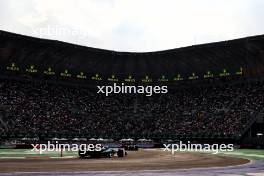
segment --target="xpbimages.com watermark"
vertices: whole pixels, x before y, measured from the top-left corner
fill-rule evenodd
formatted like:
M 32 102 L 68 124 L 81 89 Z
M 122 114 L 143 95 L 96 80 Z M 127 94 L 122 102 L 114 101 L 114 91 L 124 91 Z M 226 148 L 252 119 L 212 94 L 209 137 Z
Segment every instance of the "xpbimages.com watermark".
M 187 143 L 183 143 L 181 140 L 179 143 L 175 144 L 163 144 L 164 147 L 163 151 L 168 151 L 172 153 L 170 154 L 174 154 L 176 152 L 194 152 L 192 151 L 199 152 L 212 152 L 213 154 L 217 154 L 220 152 L 230 152 L 234 151 L 234 145 L 232 144 L 201 144 L 191 143 L 189 140 Z
M 89 36 L 89 33 L 87 32 L 72 28 L 68 27 L 58 26 L 59 25 L 51 26 L 48 25 L 48 26 L 37 28 L 32 28 L 33 35 L 40 37 L 51 36 L 66 36 L 81 37 L 85 37 Z
M 115 82 L 113 85 L 103 86 L 97 86 L 98 90 L 97 93 L 105 94 L 105 96 L 109 96 L 108 95 L 113 93 L 114 94 L 144 94 L 147 96 L 151 96 L 154 94 L 164 94 L 168 93 L 168 89 L 167 86 L 141 86 L 143 85 L 135 86 L 125 85 L 123 82 L 121 85 L 117 85 Z
M 103 147 L 102 144 L 70 144 L 58 143 L 58 141 L 54 142 L 56 143 L 48 141 L 47 144 L 32 144 L 30 145 L 34 148 L 30 151 L 35 152 L 39 152 L 37 153 L 42 154 L 45 152 L 54 152 L 69 151 L 73 152 L 84 151 L 82 152 L 89 151 L 101 151 Z

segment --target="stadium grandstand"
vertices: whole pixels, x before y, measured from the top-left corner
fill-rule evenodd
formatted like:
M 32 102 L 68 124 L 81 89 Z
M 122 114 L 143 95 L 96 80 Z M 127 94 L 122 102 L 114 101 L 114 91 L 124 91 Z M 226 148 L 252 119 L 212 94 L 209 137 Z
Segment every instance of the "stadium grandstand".
M 252 146 L 263 145 L 264 122 L 264 84 L 263 80 L 264 66 L 264 35 L 208 44 L 198 45 L 163 51 L 140 53 L 119 52 L 86 47 L 56 41 L 41 39 L 0 31 L 0 120 L 0 134 L 2 140 L 24 138 L 38 138 L 42 140 L 55 137 L 71 139 L 78 138 L 105 138 L 118 140 L 125 138 L 141 139 L 142 138 L 156 140 L 171 139 L 219 142 L 230 141 Z M 149 97 L 137 94 L 115 95 L 106 96 L 96 93 L 96 85 L 114 84 L 112 82 L 133 85 L 168 85 L 169 93 L 156 95 Z

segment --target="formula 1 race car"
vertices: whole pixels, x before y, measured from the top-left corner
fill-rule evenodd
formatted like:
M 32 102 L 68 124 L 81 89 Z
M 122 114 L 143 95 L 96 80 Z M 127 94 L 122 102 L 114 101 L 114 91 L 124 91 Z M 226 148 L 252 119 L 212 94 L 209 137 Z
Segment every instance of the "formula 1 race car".
M 124 148 L 112 148 L 104 147 L 99 151 L 94 151 L 96 150 L 92 151 L 82 150 L 80 149 L 78 153 L 80 158 L 111 158 L 116 156 L 119 157 L 123 157 L 127 155 L 127 153 Z

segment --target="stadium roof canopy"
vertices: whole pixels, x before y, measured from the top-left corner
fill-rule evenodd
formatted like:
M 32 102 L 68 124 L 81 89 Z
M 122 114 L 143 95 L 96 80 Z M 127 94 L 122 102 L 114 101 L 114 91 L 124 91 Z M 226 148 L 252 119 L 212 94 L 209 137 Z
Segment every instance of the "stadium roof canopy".
M 241 68 L 243 68 L 243 73 L 250 75 L 262 75 L 264 70 L 264 35 L 256 36 L 233 40 L 192 46 L 162 51 L 141 53 L 121 52 L 99 49 L 71 44 L 63 42 L 36 38 L 0 31 L 0 67 L 2 74 L 13 62 L 20 70 L 25 70 L 33 65 L 38 71 L 39 74 L 51 67 L 56 73 L 60 73 L 67 69 L 72 75 L 82 72 L 87 75 L 92 75 L 99 74 L 103 77 L 108 77 L 114 74 L 117 77 L 127 78 L 130 75 L 135 78 L 140 78 L 147 76 L 154 79 L 158 79 L 163 75 L 170 79 L 179 74 L 185 77 L 193 74 L 201 76 L 209 71 L 216 75 L 226 70 L 231 73 L 235 73 Z

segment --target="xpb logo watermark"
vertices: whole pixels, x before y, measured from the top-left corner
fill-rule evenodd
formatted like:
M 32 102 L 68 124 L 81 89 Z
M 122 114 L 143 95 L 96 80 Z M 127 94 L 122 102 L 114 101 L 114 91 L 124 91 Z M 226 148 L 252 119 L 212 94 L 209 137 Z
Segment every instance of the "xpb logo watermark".
M 98 90 L 97 93 L 101 93 L 106 95 L 107 96 L 110 94 L 144 94 L 147 96 L 151 96 L 154 94 L 164 94 L 168 93 L 168 89 L 167 86 L 141 86 L 143 85 L 135 86 L 130 86 L 126 85 L 123 83 L 120 84 L 122 85 L 117 85 L 115 82 L 113 85 L 103 86 L 97 86 Z
M 175 154 L 175 152 L 188 152 L 192 151 L 199 152 L 211 152 L 214 154 L 216 154 L 220 152 L 230 152 L 234 150 L 234 145 L 232 144 L 201 144 L 191 143 L 189 140 L 187 143 L 183 143 L 181 140 L 179 143 L 175 144 L 163 144 L 164 147 L 163 151 L 168 151 L 172 153 L 170 154 Z
M 45 152 L 66 151 L 71 151 L 75 152 L 82 151 L 101 151 L 102 149 L 102 144 L 66 144 L 58 143 L 58 141 L 54 142 L 56 143 L 52 143 L 49 141 L 48 140 L 47 144 L 32 144 L 30 145 L 34 148 L 31 151 L 37 152 L 41 154 Z

